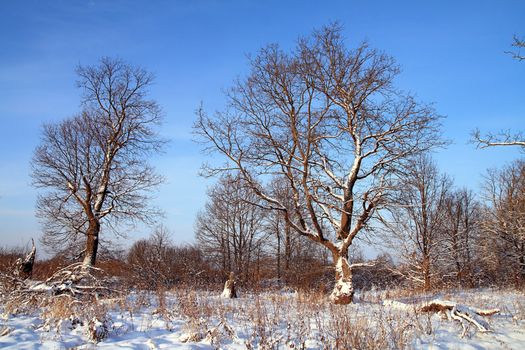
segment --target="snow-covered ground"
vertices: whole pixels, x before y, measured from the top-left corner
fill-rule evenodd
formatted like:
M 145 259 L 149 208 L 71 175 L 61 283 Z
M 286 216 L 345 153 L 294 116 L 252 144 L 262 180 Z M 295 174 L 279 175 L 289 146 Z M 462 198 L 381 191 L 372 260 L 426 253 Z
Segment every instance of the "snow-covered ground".
M 416 312 L 414 308 L 396 307 L 396 303 L 384 304 L 385 299 L 397 300 L 404 303 L 423 300 L 422 296 L 409 298 L 397 292 L 370 292 L 358 294 L 354 304 L 346 306 L 331 305 L 324 296 L 274 292 L 255 295 L 241 294 L 239 299 L 225 300 L 212 293 L 177 290 L 164 293 L 133 292 L 124 298 L 104 300 L 86 305 L 73 305 L 60 301 L 29 314 L 8 314 L 4 308 L 0 326 L 0 348 L 13 349 L 89 349 L 93 348 L 128 349 L 334 349 L 358 348 L 365 349 L 409 348 L 428 349 L 525 349 L 525 297 L 523 293 L 512 291 L 478 290 L 445 293 L 429 296 L 454 301 L 474 307 L 501 309 L 501 313 L 485 318 L 493 331 L 486 333 L 479 332 L 472 326 L 462 338 L 462 327 L 459 322 L 434 314 Z

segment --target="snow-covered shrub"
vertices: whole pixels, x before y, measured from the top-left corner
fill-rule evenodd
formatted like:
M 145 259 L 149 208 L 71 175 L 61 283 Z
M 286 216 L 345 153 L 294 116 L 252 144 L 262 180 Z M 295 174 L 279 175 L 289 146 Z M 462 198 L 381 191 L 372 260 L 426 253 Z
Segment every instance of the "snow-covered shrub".
M 199 341 L 205 338 L 210 327 L 209 325 L 213 312 L 206 298 L 198 298 L 196 293 L 193 291 L 184 292 L 179 290 L 177 293 L 177 310 L 181 316 L 182 316 L 186 319 L 185 330 L 185 335 L 182 336 L 181 341 L 186 342 L 192 342 Z
M 40 318 L 43 320 L 42 329 L 48 331 L 53 331 L 60 335 L 78 327 L 81 327 L 91 341 L 97 342 L 105 338 L 112 329 L 112 324 L 111 319 L 108 314 L 109 309 L 114 305 L 99 302 L 94 298 L 87 300 L 80 300 L 68 295 L 61 295 L 57 296 L 48 296 L 41 307 L 41 314 Z
M 93 317 L 88 323 L 88 332 L 90 340 L 94 342 L 99 342 L 107 338 L 113 328 L 112 320 L 108 317 L 99 318 Z

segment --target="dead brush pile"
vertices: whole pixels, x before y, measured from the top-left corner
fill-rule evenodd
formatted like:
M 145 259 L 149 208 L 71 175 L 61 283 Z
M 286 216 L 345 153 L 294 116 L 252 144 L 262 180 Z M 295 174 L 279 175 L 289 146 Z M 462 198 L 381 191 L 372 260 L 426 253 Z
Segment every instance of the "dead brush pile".
M 0 295 L 1 299 L 0 308 L 2 317 L 6 318 L 12 315 L 38 315 L 43 322 L 39 327 L 45 331 L 55 330 L 59 334 L 65 327 L 72 329 L 83 326 L 90 339 L 96 342 L 105 338 L 109 332 L 112 324 L 107 314 L 107 306 L 99 301 L 100 297 L 118 296 L 123 294 L 112 287 L 111 279 L 100 269 L 83 266 L 80 262 L 61 269 L 44 281 L 35 281 L 28 279 L 23 279 L 13 274 L 5 273 L 0 273 Z

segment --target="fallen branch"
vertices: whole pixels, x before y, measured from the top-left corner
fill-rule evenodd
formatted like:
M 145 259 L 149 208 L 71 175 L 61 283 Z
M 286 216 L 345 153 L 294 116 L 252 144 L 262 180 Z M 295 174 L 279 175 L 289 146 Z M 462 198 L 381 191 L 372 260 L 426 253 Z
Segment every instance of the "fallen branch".
M 371 261 L 369 262 L 365 262 L 349 264 L 351 269 L 363 267 L 375 267 L 377 263 L 377 261 Z
M 457 302 L 436 299 L 431 301 L 415 304 L 408 304 L 396 301 L 385 300 L 383 304 L 397 308 L 410 309 L 414 309 L 418 312 L 430 312 L 446 314 L 448 319 L 459 321 L 463 328 L 462 338 L 466 333 L 470 324 L 474 325 L 479 332 L 491 332 L 492 330 L 487 322 L 479 316 L 491 316 L 500 312 L 500 309 L 480 309 L 456 303 Z

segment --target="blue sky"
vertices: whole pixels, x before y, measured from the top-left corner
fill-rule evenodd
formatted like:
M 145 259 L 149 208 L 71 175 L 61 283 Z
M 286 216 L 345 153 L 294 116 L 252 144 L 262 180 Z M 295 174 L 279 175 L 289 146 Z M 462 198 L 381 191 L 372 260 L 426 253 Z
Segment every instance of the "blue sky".
M 173 140 L 165 154 L 152 161 L 168 181 L 159 192 L 155 203 L 167 213 L 164 222 L 176 242 L 192 242 L 195 213 L 204 205 L 206 188 L 212 183 L 196 175 L 205 157 L 190 139 L 195 110 L 202 101 L 208 110 L 220 109 L 224 102 L 222 92 L 234 79 L 247 71 L 246 55 L 269 43 L 279 43 L 285 48 L 292 48 L 298 35 L 308 35 L 313 28 L 338 20 L 343 26 L 349 46 L 367 39 L 371 45 L 395 57 L 403 69 L 397 83 L 401 88 L 414 92 L 421 100 L 434 103 L 439 113 L 445 115 L 444 136 L 454 142 L 451 146 L 435 155 L 441 169 L 453 176 L 457 184 L 477 191 L 487 168 L 500 166 L 521 155 L 517 149 L 507 148 L 479 150 L 467 143 L 470 131 L 478 126 L 482 131 L 505 129 L 525 130 L 525 64 L 512 60 L 508 53 L 513 35 L 525 36 L 525 0 L 481 1 L 232 1 L 206 0 L 181 1 L 26 1 L 0 1 L 0 245 L 25 245 L 31 237 L 39 237 L 40 227 L 34 216 L 36 192 L 30 185 L 29 165 L 33 150 L 39 142 L 41 126 L 44 122 L 57 121 L 79 112 L 79 90 L 75 88 L 75 66 L 93 64 L 102 56 L 118 57 L 154 72 L 157 78 L 150 95 L 162 105 L 166 118 L 161 134 Z M 148 234 L 146 230 L 140 229 L 129 237 L 135 239 Z

